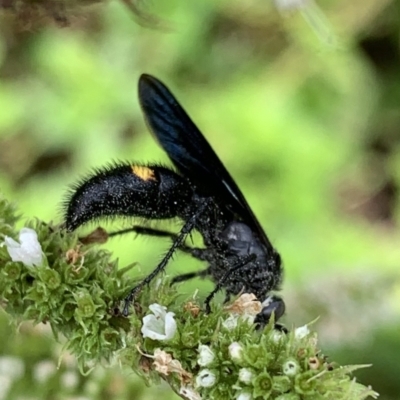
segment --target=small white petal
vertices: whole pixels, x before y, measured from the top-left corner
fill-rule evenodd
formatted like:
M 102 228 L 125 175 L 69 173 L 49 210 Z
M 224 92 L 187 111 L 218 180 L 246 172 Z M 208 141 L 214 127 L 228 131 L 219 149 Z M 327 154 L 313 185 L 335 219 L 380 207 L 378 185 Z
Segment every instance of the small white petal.
M 239 394 L 236 398 L 236 400 L 252 400 L 252 395 L 250 393 L 246 392 L 243 392 Z
M 205 388 L 211 387 L 215 384 L 216 380 L 216 377 L 214 373 L 207 369 L 202 369 L 199 373 L 196 378 L 196 385 L 200 387 L 207 387 Z
M 271 334 L 271 338 L 274 343 L 279 343 L 284 336 L 285 335 L 281 332 L 274 329 L 272 333 Z
M 243 314 L 243 318 L 249 325 L 253 325 L 256 317 L 255 315 L 245 314 L 244 316 Z
M 243 348 L 241 344 L 237 342 L 234 342 L 230 344 L 228 350 L 230 355 L 233 360 L 241 360 L 242 358 L 242 356 Z
M 27 228 L 21 228 L 19 235 L 19 243 L 6 235 L 3 244 L 5 244 L 12 261 L 16 262 L 21 261 L 24 265 L 29 266 L 38 266 L 42 264 L 43 256 L 41 246 L 37 238 L 37 233 L 33 229 Z
M 254 376 L 253 372 L 250 369 L 246 368 L 241 368 L 239 371 L 239 381 L 243 382 L 244 383 L 249 384 L 252 380 Z
M 154 303 L 148 307 L 154 313 L 147 315 L 143 318 L 143 325 L 141 329 L 144 338 L 146 337 L 150 338 L 154 340 L 169 340 L 175 335 L 177 328 L 176 322 L 174 318 L 174 313 L 170 312 L 166 312 L 166 308 L 158 304 Z
M 239 317 L 240 316 L 231 314 L 226 320 L 222 322 L 222 324 L 225 328 L 229 330 L 233 330 L 237 326 Z
M 165 317 L 165 340 L 169 340 L 172 339 L 176 332 L 177 328 L 176 322 L 174 318 L 175 314 L 172 312 L 168 312 Z
M 305 325 L 301 327 L 295 329 L 294 334 L 296 339 L 302 339 L 307 336 L 310 332 L 307 326 L 308 325 Z
M 159 317 L 164 318 L 166 314 L 166 307 L 158 304 L 156 303 L 152 303 L 154 304 L 149 305 L 150 312 L 151 310 L 155 316 Z
M 285 362 L 282 367 L 283 373 L 287 376 L 294 377 L 292 376 L 298 375 L 296 374 L 300 372 L 300 367 L 296 360 L 289 360 Z
M 214 360 L 215 356 L 209 346 L 204 345 L 200 345 L 199 348 L 199 354 L 198 361 L 197 361 L 200 366 L 206 366 L 210 364 Z

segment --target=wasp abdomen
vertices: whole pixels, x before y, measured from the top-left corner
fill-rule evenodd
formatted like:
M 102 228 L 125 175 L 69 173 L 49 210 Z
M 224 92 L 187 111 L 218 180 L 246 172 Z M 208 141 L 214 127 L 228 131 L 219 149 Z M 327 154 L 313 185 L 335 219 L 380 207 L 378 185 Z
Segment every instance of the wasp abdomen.
M 67 200 L 67 206 L 65 218 L 67 229 L 71 231 L 88 222 L 105 217 L 112 218 L 120 216 L 142 217 L 152 219 L 164 219 L 179 216 L 192 196 L 192 190 L 184 178 L 171 170 L 157 165 L 149 166 L 124 164 L 126 165 L 118 165 L 95 171 L 95 175 L 84 180 L 73 188 L 73 196 Z

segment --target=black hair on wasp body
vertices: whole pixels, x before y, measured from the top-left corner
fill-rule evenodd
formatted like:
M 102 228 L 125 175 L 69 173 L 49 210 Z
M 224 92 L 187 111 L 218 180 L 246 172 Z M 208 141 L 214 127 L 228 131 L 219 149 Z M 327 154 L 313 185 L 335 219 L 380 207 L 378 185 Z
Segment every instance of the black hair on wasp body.
M 164 84 L 150 75 L 141 75 L 139 82 L 139 99 L 147 124 L 175 166 L 177 171 L 157 165 L 118 164 L 96 171 L 94 175 L 82 181 L 75 187 L 66 203 L 65 223 L 68 230 L 73 231 L 85 223 L 102 218 L 121 216 L 139 217 L 150 220 L 177 218 L 183 222 L 178 234 L 135 225 L 127 230 L 146 235 L 168 237 L 172 240 L 172 245 L 155 270 L 130 292 L 126 298 L 123 313 L 127 316 L 130 303 L 138 292 L 166 267 L 174 252 L 179 250 L 206 262 L 208 266 L 203 270 L 176 276 L 173 282 L 184 281 L 198 276 L 211 278 L 217 285 L 205 301 L 206 310 L 210 311 L 209 303 L 216 292 L 222 288 L 226 290 L 227 299 L 242 292 L 254 294 L 263 304 L 264 308 L 255 320 L 260 324 L 266 324 L 273 312 L 277 321 L 285 311 L 284 301 L 270 292 L 279 290 L 282 278 L 281 258 L 270 242 L 238 187 L 200 131 Z M 204 248 L 194 248 L 185 244 L 185 239 L 194 229 L 203 236 Z

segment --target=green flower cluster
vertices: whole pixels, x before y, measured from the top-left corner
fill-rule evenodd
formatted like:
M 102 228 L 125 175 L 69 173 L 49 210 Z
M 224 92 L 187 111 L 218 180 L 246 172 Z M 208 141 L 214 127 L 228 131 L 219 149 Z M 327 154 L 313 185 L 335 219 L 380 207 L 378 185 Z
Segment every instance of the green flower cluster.
M 353 367 L 341 368 L 329 364 L 316 347 L 316 334 L 310 334 L 302 338 L 296 337 L 296 330 L 288 334 L 276 332 L 270 324 L 262 334 L 252 331 L 239 338 L 239 355 L 229 357 L 229 344 L 226 338 L 214 344 L 211 349 L 215 348 L 216 358 L 208 367 L 209 371 L 215 374 L 216 380 L 213 386 L 200 391 L 203 398 L 228 399 L 274 399 L 285 400 L 316 399 L 360 399 L 369 397 L 374 392 L 351 380 L 349 374 Z
M 87 366 L 91 362 L 110 358 L 122 345 L 124 335 L 129 328 L 129 322 L 125 319 L 112 314 L 117 301 L 122 298 L 128 285 L 124 270 L 118 270 L 116 263 L 108 252 L 80 244 L 76 235 L 67 233 L 52 225 L 37 221 L 29 221 L 25 227 L 35 229 L 44 254 L 42 266 L 27 266 L 20 262 L 12 262 L 5 246 L 0 247 L 0 296 L 7 312 L 17 317 L 36 322 L 49 323 L 56 337 L 61 333 L 66 339 L 66 347 L 79 359 L 81 367 Z M 17 220 L 14 208 L 2 198 L 0 204 L 0 242 L 7 236 L 18 239 L 14 225 Z
M 262 330 L 256 330 L 244 309 L 242 315 L 235 314 L 220 305 L 216 305 L 211 314 L 207 316 L 194 298 L 177 302 L 177 292 L 167 279 L 157 279 L 137 297 L 130 317 L 125 318 L 118 312 L 121 300 L 133 284 L 124 274 L 131 268 L 119 269 L 109 253 L 93 245 L 83 245 L 75 234 L 69 234 L 59 227 L 34 220 L 26 225 L 36 231 L 44 256 L 41 266 L 27 266 L 20 262 L 12 262 L 5 246 L 0 247 L 0 297 L 6 311 L 14 317 L 50 324 L 55 336 L 64 335 L 66 348 L 76 357 L 82 370 L 112 358 L 141 376 L 149 383 L 166 380 L 175 392 L 188 399 L 226 399 L 251 400 L 268 399 L 291 400 L 344 399 L 349 400 L 364 399 L 376 395 L 372 390 L 356 382 L 349 374 L 358 367 L 342 367 L 329 363 L 317 347 L 316 335 L 305 327 L 296 329 L 287 334 L 273 329 L 273 321 Z M 8 235 L 17 240 L 15 208 L 0 198 L 0 242 Z
M 313 332 L 299 338 L 296 330 L 288 334 L 274 330 L 272 323 L 261 332 L 256 331 L 246 320 L 239 318 L 237 326 L 233 329 L 226 328 L 222 321 L 230 317 L 220 308 L 208 316 L 192 317 L 186 306 L 186 311 L 175 310 L 179 315 L 177 333 L 175 337 L 166 343 L 149 340 L 144 340 L 142 351 L 151 355 L 160 348 L 181 362 L 183 369 L 194 375 L 191 383 L 202 399 L 238 399 L 242 400 L 253 399 L 305 400 L 328 399 L 337 400 L 364 399 L 370 396 L 375 397 L 375 392 L 356 382 L 348 375 L 360 366 L 341 367 L 328 363 L 326 359 L 316 347 L 317 341 L 316 336 Z M 198 349 L 207 343 L 208 363 L 200 362 L 199 357 L 203 349 Z M 177 391 L 185 382 L 177 375 L 170 380 Z

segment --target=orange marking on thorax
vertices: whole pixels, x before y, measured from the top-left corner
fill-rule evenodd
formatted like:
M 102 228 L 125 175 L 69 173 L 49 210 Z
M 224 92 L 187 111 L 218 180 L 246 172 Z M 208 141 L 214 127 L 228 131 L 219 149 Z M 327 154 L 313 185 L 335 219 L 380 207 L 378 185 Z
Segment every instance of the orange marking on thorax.
M 131 165 L 132 172 L 137 176 L 143 180 L 145 181 L 150 180 L 156 180 L 156 178 L 154 174 L 154 170 L 151 169 L 147 167 L 135 165 Z

